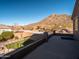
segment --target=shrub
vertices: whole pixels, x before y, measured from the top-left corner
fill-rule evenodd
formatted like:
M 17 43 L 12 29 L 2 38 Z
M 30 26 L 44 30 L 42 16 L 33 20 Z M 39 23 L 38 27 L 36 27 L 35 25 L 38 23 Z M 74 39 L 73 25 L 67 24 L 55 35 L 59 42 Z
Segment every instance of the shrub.
M 0 41 L 5 41 L 9 39 L 12 39 L 14 36 L 13 32 L 7 31 L 5 32 L 3 32 L 0 36 Z
M 0 35 L 0 41 L 4 40 L 3 39 L 2 35 Z

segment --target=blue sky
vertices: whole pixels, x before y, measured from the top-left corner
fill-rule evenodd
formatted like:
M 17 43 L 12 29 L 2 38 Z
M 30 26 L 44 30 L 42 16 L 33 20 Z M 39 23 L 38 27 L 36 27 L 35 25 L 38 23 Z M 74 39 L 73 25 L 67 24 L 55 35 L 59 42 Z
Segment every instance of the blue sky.
M 66 14 L 71 15 L 72 14 L 75 2 L 75 0 L 0 0 L 0 24 L 4 24 L 11 25 L 16 23 L 21 25 L 28 24 L 32 23 L 37 22 L 52 14 Z

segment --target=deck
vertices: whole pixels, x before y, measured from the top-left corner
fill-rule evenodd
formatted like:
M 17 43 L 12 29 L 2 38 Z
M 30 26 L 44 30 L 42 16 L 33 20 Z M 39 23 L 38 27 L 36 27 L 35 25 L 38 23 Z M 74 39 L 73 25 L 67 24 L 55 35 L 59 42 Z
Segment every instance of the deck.
M 38 47 L 33 51 L 27 55 L 22 58 L 24 59 L 79 59 L 79 41 L 70 40 L 66 39 L 68 40 L 64 39 L 61 39 L 61 36 L 53 36 L 49 38 L 48 42 L 46 42 Z

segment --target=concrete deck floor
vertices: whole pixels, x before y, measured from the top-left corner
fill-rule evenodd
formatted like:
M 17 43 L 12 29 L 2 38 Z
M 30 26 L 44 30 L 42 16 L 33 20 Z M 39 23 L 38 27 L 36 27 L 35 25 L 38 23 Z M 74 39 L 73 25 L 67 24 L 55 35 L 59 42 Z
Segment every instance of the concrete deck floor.
M 36 49 L 29 54 L 22 59 L 79 59 L 79 41 L 69 40 L 63 40 L 59 37 L 61 36 L 53 36 L 48 40 L 49 41 L 45 43 L 36 48 Z

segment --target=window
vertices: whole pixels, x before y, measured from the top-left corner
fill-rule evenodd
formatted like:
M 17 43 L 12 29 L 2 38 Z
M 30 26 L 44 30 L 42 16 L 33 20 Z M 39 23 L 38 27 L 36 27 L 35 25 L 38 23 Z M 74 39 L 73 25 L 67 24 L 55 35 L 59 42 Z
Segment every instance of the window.
M 78 31 L 78 17 L 76 17 L 75 22 L 75 31 Z

